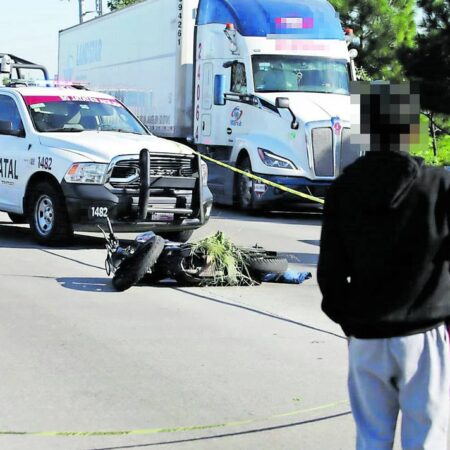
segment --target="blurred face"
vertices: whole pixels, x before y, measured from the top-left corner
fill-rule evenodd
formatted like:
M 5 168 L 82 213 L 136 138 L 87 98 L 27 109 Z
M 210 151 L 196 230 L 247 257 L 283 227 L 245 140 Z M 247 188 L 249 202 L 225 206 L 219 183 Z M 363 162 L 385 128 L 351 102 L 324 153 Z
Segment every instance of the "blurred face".
M 408 82 L 396 84 L 392 84 L 388 82 L 353 82 L 351 88 L 352 118 L 352 142 L 361 146 L 366 151 L 370 150 L 374 151 L 409 151 L 410 144 L 419 142 L 420 130 L 420 100 L 417 85 Z

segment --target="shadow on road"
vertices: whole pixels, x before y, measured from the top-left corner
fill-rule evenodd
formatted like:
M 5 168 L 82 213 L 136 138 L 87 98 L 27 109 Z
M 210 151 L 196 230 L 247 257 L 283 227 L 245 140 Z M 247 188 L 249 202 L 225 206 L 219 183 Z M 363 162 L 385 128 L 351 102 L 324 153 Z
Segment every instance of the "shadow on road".
M 69 289 L 88 292 L 110 292 L 119 293 L 112 285 L 112 278 L 87 278 L 67 277 L 65 278 L 57 278 L 58 283 L 63 287 Z M 178 283 L 174 280 L 170 279 L 166 279 L 152 283 L 142 281 L 133 286 L 140 288 L 150 287 L 154 289 L 158 289 L 165 288 L 165 289 L 177 287 Z
M 50 250 L 42 248 L 37 248 L 40 250 L 45 253 L 55 257 L 59 258 L 79 264 L 84 266 L 93 268 L 101 270 L 105 270 L 105 269 L 104 265 L 103 267 L 91 264 L 77 259 L 68 257 L 54 252 Z
M 347 339 L 345 336 L 323 329 L 316 327 L 297 321 L 284 317 L 268 312 L 254 308 L 245 305 L 234 303 L 228 301 L 205 295 L 199 294 L 196 292 L 182 288 L 174 288 L 178 291 L 184 293 L 202 300 L 205 300 L 223 305 L 240 309 L 285 322 L 305 328 L 310 330 L 315 331 L 345 340 Z
M 317 266 L 318 262 L 319 255 L 315 253 L 293 253 L 289 252 L 287 253 L 279 252 L 277 256 L 286 258 L 290 264 L 300 264 L 306 266 Z
M 190 442 L 202 441 L 223 438 L 246 435 L 289 428 L 320 422 L 346 416 L 351 415 L 351 411 L 347 411 L 345 412 L 312 419 L 304 420 L 282 425 L 260 428 L 237 432 L 224 433 L 215 435 L 167 441 L 149 443 L 147 444 L 141 444 L 120 446 L 99 448 L 91 448 L 87 450 L 115 450 L 139 448 L 161 445 L 167 445 L 180 444 Z
M 103 292 L 105 293 L 116 292 L 111 283 L 111 279 L 107 278 L 89 278 L 69 277 L 64 278 L 57 278 L 56 280 L 61 286 L 65 288 L 79 291 L 90 292 Z
M 9 222 L 0 222 L 0 248 L 40 249 L 51 248 L 42 246 L 35 242 L 28 227 L 21 225 L 15 225 Z M 72 240 L 68 245 L 60 246 L 52 246 L 51 249 L 68 249 L 72 250 L 93 249 L 100 249 L 104 248 L 104 241 L 103 236 L 92 236 L 75 234 Z
M 275 224 L 279 223 L 305 225 L 321 225 L 321 212 L 313 211 L 303 211 L 299 212 L 283 211 L 265 211 L 250 213 L 239 211 L 231 207 L 221 206 L 214 206 L 212 214 L 212 218 L 233 221 L 258 222 L 267 222 Z M 40 245 L 35 242 L 27 225 L 17 225 L 7 221 L 0 221 L 0 248 L 42 249 L 51 247 L 45 247 Z M 76 233 L 70 243 L 60 246 L 53 246 L 50 248 L 63 250 L 104 249 L 104 240 L 101 234 L 94 236 Z M 131 240 L 128 234 L 125 239 L 118 233 L 122 245 L 126 245 Z M 300 241 L 314 245 L 319 245 L 317 241 Z M 133 237 L 137 233 L 132 233 Z
M 249 222 L 262 222 L 277 223 L 281 221 L 284 223 L 299 224 L 308 224 L 321 225 L 322 221 L 322 211 L 315 209 L 299 211 L 266 211 L 244 212 L 230 206 L 219 205 L 221 206 L 214 205 L 211 217 L 215 219 L 237 220 Z
M 300 240 L 297 242 L 301 242 L 307 244 L 316 246 L 320 247 L 320 240 Z

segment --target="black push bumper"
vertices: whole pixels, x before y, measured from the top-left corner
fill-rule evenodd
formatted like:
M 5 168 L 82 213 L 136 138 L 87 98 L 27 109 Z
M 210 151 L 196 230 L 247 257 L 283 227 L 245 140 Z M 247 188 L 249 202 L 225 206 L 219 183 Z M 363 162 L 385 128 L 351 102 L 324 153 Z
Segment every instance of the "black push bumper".
M 62 182 L 61 186 L 65 197 L 69 218 L 75 230 L 98 231 L 98 225 L 104 225 L 106 217 L 109 217 L 115 230 L 124 232 L 133 231 L 159 231 L 171 232 L 195 229 L 199 228 L 208 221 L 213 199 L 208 187 L 203 185 L 201 178 L 201 170 L 197 171 L 197 176 L 187 177 L 167 177 L 161 176 L 152 178 L 144 168 L 141 172 L 144 176 L 139 189 L 117 189 L 109 184 L 101 185 L 77 184 Z
M 207 187 L 202 187 L 202 204 L 195 210 L 164 204 L 167 200 L 163 198 L 149 198 L 149 205 L 147 213 L 147 218 L 143 220 L 139 218 L 138 196 L 125 193 L 121 194 L 113 193 L 106 187 L 102 185 L 90 185 L 70 184 L 63 181 L 62 188 L 65 195 L 67 208 L 70 220 L 75 230 L 98 231 L 97 225 L 105 224 L 106 215 L 110 218 L 115 230 L 120 231 L 145 231 L 149 230 L 170 232 L 199 228 L 208 221 L 212 203 L 212 195 Z M 179 200 L 175 197 L 174 202 Z

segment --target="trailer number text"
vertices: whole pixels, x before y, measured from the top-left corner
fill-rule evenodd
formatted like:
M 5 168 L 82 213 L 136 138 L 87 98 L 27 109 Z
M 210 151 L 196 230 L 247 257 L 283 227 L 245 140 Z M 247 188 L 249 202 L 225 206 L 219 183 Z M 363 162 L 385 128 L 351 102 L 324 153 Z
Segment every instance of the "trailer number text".
M 196 80 L 196 106 L 195 119 L 196 123 L 195 140 L 198 141 L 199 137 L 199 129 L 200 109 L 201 87 L 201 66 L 200 62 L 202 55 L 202 43 L 199 43 L 197 56 L 198 64 Z
M 178 46 L 181 46 L 182 34 L 182 19 L 183 15 L 182 11 L 183 7 L 183 0 L 178 0 L 178 10 L 177 15 L 178 19 L 177 30 Z

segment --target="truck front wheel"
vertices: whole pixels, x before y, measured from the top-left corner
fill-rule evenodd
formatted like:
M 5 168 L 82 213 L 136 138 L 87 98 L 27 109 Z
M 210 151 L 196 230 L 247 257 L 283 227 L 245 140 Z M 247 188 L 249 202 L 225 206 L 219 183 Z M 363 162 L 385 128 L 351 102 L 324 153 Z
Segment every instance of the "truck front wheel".
M 236 187 L 237 201 L 240 208 L 244 210 L 255 210 L 255 200 L 254 181 L 250 178 L 242 174 L 238 174 L 236 181 Z M 238 167 L 241 170 L 250 174 L 252 174 L 252 170 L 251 163 L 248 157 L 245 157 L 241 162 Z
M 31 230 L 34 237 L 39 243 L 46 245 L 51 245 L 63 243 L 70 239 L 73 235 L 73 231 L 68 216 L 63 196 L 57 190 L 50 182 L 39 182 L 32 188 L 29 199 L 28 218 Z

